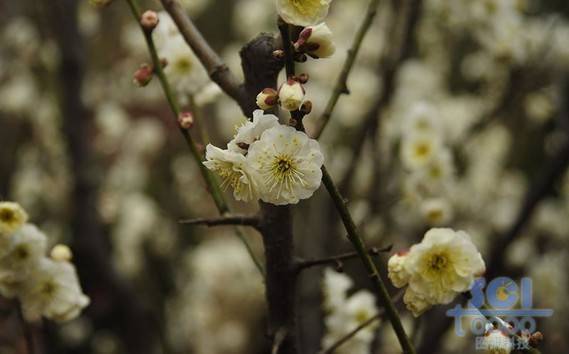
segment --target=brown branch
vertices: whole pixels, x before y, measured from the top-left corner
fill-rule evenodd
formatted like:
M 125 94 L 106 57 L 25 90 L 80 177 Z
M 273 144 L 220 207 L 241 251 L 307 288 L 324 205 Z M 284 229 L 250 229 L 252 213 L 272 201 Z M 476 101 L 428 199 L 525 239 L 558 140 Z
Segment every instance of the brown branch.
M 173 19 L 186 42 L 192 49 L 200 61 L 207 71 L 211 79 L 229 96 L 241 105 L 245 100 L 244 93 L 239 83 L 227 66 L 215 52 L 201 34 L 178 1 L 174 0 L 161 0 L 163 6 Z
M 359 252 L 349 252 L 342 254 L 338 255 L 319 259 L 307 260 L 297 260 L 295 265 L 295 269 L 299 272 L 311 267 L 318 266 L 323 266 L 332 264 L 335 265 L 342 265 L 342 261 L 353 259 L 359 257 Z M 367 251 L 371 255 L 378 255 L 382 252 L 388 252 L 392 249 L 392 245 L 381 248 L 372 247 Z
M 229 225 L 233 225 L 250 226 L 255 228 L 259 228 L 259 224 L 260 220 L 258 216 L 240 215 L 226 215 L 226 216 L 211 218 L 200 218 L 180 220 L 179 223 L 187 225 L 204 225 L 209 227 L 216 226 Z

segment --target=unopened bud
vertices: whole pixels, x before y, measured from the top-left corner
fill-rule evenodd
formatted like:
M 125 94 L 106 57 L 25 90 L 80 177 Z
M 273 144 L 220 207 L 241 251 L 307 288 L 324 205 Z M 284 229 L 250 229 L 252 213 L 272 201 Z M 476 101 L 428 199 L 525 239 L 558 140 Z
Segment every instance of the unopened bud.
M 486 353 L 499 354 L 507 354 L 511 353 L 513 345 L 511 339 L 505 334 L 501 330 L 493 329 L 486 333 L 482 341 L 483 348 L 486 350 Z
M 272 54 L 274 58 L 279 59 L 283 59 L 285 56 L 284 50 L 280 49 L 276 49 L 278 50 L 274 50 Z
M 312 109 L 312 102 L 308 100 L 304 102 L 303 102 L 300 108 L 300 111 L 304 114 L 302 115 L 307 115 L 311 113 Z
M 322 23 L 318 25 L 305 27 L 301 32 L 298 39 L 294 44 L 295 49 L 299 52 L 307 54 L 314 58 L 326 58 L 332 56 L 335 52 L 335 45 L 333 42 L 332 33 L 325 23 Z
M 146 10 L 142 15 L 140 21 L 140 23 L 145 30 L 150 32 L 157 26 L 159 22 L 159 18 L 157 13 L 156 12 L 151 10 Z
M 161 68 L 163 69 L 168 65 L 168 61 L 167 58 L 160 58 L 160 60 Z
M 58 245 L 54 246 L 50 253 L 50 257 L 54 260 L 60 262 L 67 262 L 71 261 L 72 257 L 72 253 L 71 249 L 67 246 L 63 244 L 56 244 Z
M 270 109 L 278 103 L 278 92 L 275 90 L 271 88 L 265 88 L 257 95 L 256 100 L 257 106 L 263 110 L 265 110 Z
M 137 86 L 142 87 L 146 86 L 152 80 L 153 76 L 153 69 L 151 65 L 147 64 L 142 64 L 139 68 L 134 74 L 133 81 Z
M 193 115 L 189 112 L 181 112 L 178 117 L 178 122 L 180 126 L 184 129 L 189 129 L 193 126 L 194 122 L 194 120 Z
M 304 98 L 304 89 L 300 83 L 290 78 L 287 82 L 283 83 L 280 88 L 278 93 L 280 104 L 282 108 L 288 111 L 293 111 L 297 110 L 300 106 Z

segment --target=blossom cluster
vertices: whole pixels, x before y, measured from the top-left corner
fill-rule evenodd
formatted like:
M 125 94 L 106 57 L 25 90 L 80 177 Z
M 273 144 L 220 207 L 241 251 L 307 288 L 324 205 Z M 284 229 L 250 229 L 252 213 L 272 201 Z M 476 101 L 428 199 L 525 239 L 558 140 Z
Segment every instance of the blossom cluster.
M 394 286 L 401 288 L 408 285 L 404 297 L 404 301 L 408 309 L 417 317 L 433 305 L 450 303 L 458 294 L 470 290 L 476 277 L 482 275 L 485 270 L 485 264 L 480 254 L 467 233 L 446 228 L 433 228 L 428 231 L 420 243 L 412 246 L 408 251 L 397 253 L 388 260 L 388 275 Z
M 327 268 L 324 273 L 323 286 L 325 318 L 326 333 L 322 340 L 322 345 L 325 350 L 333 345 L 348 334 L 377 315 L 378 311 L 374 297 L 371 292 L 364 290 L 360 290 L 349 296 L 347 293 L 353 285 L 353 281 L 346 275 Z M 343 345 L 338 348 L 335 352 L 341 354 L 362 354 L 370 352 L 370 346 L 373 339 L 375 331 L 378 326 L 378 321 L 359 331 Z
M 71 262 L 71 253 L 69 248 L 63 245 L 58 245 L 53 248 L 49 257 L 45 256 L 47 245 L 47 238 L 36 226 L 27 223 L 28 215 L 17 203 L 9 202 L 0 202 L 0 295 L 9 298 L 18 298 L 21 303 L 24 316 L 28 321 L 38 321 L 42 316 L 60 322 L 68 321 L 78 316 L 82 310 L 89 304 L 89 298 L 82 293 L 75 268 Z
M 321 168 L 324 162 L 324 158 L 317 141 L 308 137 L 305 133 L 298 131 L 291 127 L 279 124 L 277 117 L 271 114 L 266 114 L 261 110 L 256 110 L 253 115 L 253 120 L 245 123 L 238 129 L 236 135 L 227 145 L 227 149 L 223 150 L 210 144 L 206 148 L 206 157 L 205 166 L 219 175 L 222 179 L 222 188 L 232 187 L 235 199 L 244 201 L 259 200 L 277 205 L 294 204 L 303 199 L 309 198 L 320 185 L 322 176 Z

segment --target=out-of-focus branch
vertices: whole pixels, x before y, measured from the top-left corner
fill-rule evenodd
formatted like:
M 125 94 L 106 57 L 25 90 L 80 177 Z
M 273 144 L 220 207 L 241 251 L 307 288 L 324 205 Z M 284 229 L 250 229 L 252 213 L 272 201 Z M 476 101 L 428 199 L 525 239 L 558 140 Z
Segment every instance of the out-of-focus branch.
M 26 343 L 27 354 L 34 354 L 36 353 L 34 337 L 34 334 L 30 324 L 25 320 L 22 309 L 22 306 L 20 302 L 16 300 L 15 305 L 17 311 L 18 317 Z
M 186 42 L 192 49 L 208 73 L 210 77 L 225 93 L 231 97 L 238 103 L 244 102 L 244 93 L 239 83 L 227 66 L 209 45 L 200 32 L 188 16 L 183 8 L 177 0 L 161 0 L 163 6 L 173 19 Z
M 173 93 L 172 89 L 164 72 L 151 33 L 145 30 L 140 24 L 141 12 L 136 0 L 127 0 L 133 16 L 139 24 L 140 28 L 144 35 L 153 64 L 154 71 L 159 80 L 174 118 L 177 121 L 181 111 Z M 206 183 L 218 210 L 222 215 L 230 212 L 229 207 L 218 184 L 213 175 L 202 163 L 202 156 L 189 132 L 185 129 L 178 125 L 180 131 L 183 136 L 190 151 Z M 236 229 L 235 232 L 237 236 L 245 246 L 249 255 L 262 275 L 264 273 L 261 264 L 253 252 L 251 247 L 239 229 Z
M 342 94 L 349 94 L 349 90 L 347 86 L 347 82 L 348 78 L 364 39 L 372 24 L 377 14 L 377 9 L 380 2 L 379 0 L 370 0 L 364 19 L 360 25 L 350 48 L 347 53 L 347 57 L 337 80 L 331 96 L 321 117 L 315 129 L 311 134 L 313 138 L 318 139 L 322 133 L 324 129 L 331 117 L 334 109 L 339 99 Z
M 74 0 L 56 0 L 46 7 L 50 12 L 53 30 L 59 50 L 61 61 L 57 71 L 59 87 L 60 106 L 62 117 L 62 128 L 69 155 L 70 171 L 72 175 L 69 215 L 70 229 L 73 236 L 71 243 L 75 256 L 75 263 L 86 294 L 109 303 L 101 309 L 97 305 L 97 300 L 86 312 L 95 318 L 94 324 L 112 320 L 124 345 L 125 354 L 150 354 L 156 342 L 156 329 L 151 320 L 148 309 L 143 305 L 141 298 L 126 280 L 119 276 L 112 263 L 105 235 L 97 210 L 97 182 L 93 177 L 93 152 L 90 145 L 91 139 L 90 125 L 92 116 L 87 110 L 82 101 L 82 87 L 84 83 L 85 53 L 78 23 L 78 2 Z
M 350 252 L 338 255 L 319 259 L 307 260 L 297 260 L 295 266 L 297 271 L 301 271 L 309 268 L 317 266 L 334 265 L 342 265 L 342 261 L 358 258 L 359 254 L 356 252 Z M 371 255 L 378 255 L 382 252 L 388 252 L 392 249 L 392 245 L 382 248 L 378 248 L 374 247 L 370 248 L 367 252 Z
M 225 216 L 216 218 L 201 218 L 182 220 L 180 222 L 181 224 L 190 225 L 204 225 L 209 227 L 216 226 L 231 225 L 250 226 L 258 229 L 260 220 L 258 216 L 229 215 Z

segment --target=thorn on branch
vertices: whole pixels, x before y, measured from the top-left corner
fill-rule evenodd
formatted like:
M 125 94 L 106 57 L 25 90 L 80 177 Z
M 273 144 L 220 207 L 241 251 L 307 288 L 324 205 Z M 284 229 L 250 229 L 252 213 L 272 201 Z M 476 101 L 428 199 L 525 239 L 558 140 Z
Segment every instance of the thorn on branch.
M 249 226 L 258 229 L 260 222 L 260 218 L 256 216 L 228 215 L 220 217 L 212 218 L 198 218 L 192 219 L 180 220 L 179 223 L 187 225 L 203 225 L 208 227 L 228 225 L 245 226 Z

